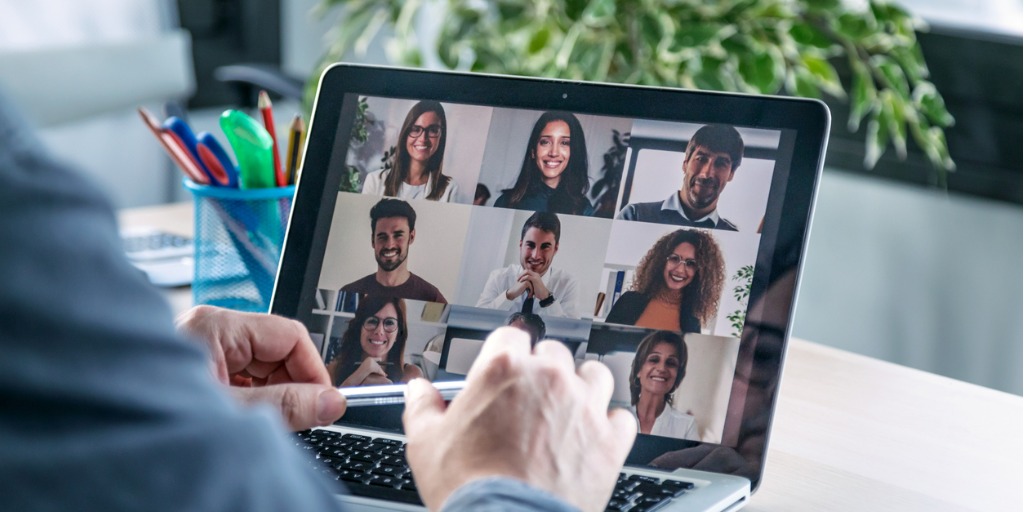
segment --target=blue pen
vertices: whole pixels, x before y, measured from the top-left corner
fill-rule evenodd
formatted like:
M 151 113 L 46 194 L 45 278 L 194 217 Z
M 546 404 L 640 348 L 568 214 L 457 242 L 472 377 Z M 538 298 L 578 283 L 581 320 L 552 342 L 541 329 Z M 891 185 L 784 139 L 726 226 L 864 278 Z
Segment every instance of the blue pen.
M 201 132 L 198 136 L 197 149 L 202 162 L 209 172 L 211 184 L 218 186 L 233 188 L 239 188 L 239 177 L 238 170 L 227 153 L 212 133 L 208 132 Z
M 196 161 L 199 161 L 199 155 L 197 149 L 197 139 L 189 125 L 184 121 L 177 117 L 171 116 L 164 121 L 163 128 L 175 134 L 179 138 Z

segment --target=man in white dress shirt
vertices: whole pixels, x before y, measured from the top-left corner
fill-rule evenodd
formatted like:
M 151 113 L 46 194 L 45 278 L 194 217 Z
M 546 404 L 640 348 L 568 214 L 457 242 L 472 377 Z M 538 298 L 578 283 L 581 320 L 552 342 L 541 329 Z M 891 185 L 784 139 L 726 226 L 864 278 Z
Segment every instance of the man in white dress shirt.
M 536 212 L 524 223 L 519 244 L 520 252 L 520 263 L 492 271 L 476 305 L 480 307 L 571 318 L 580 318 L 577 308 L 578 285 L 570 273 L 550 267 L 557 252 L 560 235 L 560 221 L 555 213 Z

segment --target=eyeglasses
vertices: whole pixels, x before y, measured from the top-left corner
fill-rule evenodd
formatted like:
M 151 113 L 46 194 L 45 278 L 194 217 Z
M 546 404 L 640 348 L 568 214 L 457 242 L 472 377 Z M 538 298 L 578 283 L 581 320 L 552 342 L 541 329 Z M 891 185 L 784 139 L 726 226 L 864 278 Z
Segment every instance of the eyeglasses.
M 666 265 L 673 268 L 677 267 L 681 264 L 685 264 L 686 267 L 690 269 L 697 269 L 697 260 L 690 258 L 685 258 L 685 259 L 674 253 L 672 253 L 666 257 Z
M 436 124 L 424 128 L 423 126 L 416 125 L 411 126 L 408 132 L 408 136 L 412 138 L 416 138 L 422 135 L 425 131 L 430 138 L 436 138 L 440 136 L 441 132 L 441 126 Z
M 386 333 L 393 333 L 398 330 L 399 326 L 398 319 L 393 317 L 387 317 L 382 319 L 375 316 L 373 316 L 366 318 L 363 323 L 363 329 L 369 331 L 375 331 L 383 322 L 383 328 Z

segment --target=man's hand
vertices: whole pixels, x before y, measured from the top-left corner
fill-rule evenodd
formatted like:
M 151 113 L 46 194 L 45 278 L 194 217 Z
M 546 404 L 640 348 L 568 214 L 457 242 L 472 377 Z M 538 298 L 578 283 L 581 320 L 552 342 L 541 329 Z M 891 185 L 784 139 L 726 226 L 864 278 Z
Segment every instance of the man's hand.
M 367 357 L 352 374 L 342 382 L 341 386 L 346 387 L 372 385 L 381 385 L 392 384 L 392 381 L 388 378 L 386 373 L 375 359 Z
M 345 398 L 330 385 L 330 378 L 304 326 L 299 322 L 271 315 L 246 313 L 207 306 L 198 306 L 182 314 L 176 321 L 178 330 L 184 334 L 203 341 L 208 346 L 212 359 L 212 369 L 217 379 L 231 388 L 237 398 L 246 403 L 266 403 L 277 406 L 291 429 L 300 430 L 332 423 L 342 416 L 346 407 Z
M 407 456 L 420 494 L 428 508 L 437 511 L 453 491 L 472 480 L 488 477 L 511 477 L 550 492 L 585 511 L 604 509 L 611 495 L 615 481 L 636 434 L 636 422 L 626 410 L 607 411 L 614 384 L 610 371 L 603 365 L 589 360 L 576 371 L 571 354 L 560 342 L 542 341 L 531 354 L 529 335 L 515 328 L 501 327 L 488 338 L 467 377 L 467 386 L 446 408 L 440 394 L 424 379 L 410 381 L 403 421 L 408 439 Z
M 531 271 L 525 271 L 518 279 L 518 283 L 524 283 L 531 292 L 531 296 L 538 300 L 545 300 L 552 294 L 543 282 L 541 274 Z

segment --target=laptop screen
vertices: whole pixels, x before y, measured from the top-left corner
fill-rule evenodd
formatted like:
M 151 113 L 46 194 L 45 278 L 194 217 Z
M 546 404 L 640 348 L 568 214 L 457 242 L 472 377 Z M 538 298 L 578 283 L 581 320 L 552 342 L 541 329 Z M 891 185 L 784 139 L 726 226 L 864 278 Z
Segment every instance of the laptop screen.
M 745 476 L 758 477 L 769 424 L 811 203 L 827 122 L 816 103 L 605 86 L 339 66 L 327 72 L 321 84 L 273 306 L 274 312 L 300 319 L 309 329 L 336 386 L 360 386 L 403 382 L 419 376 L 437 381 L 463 379 L 489 332 L 507 324 L 528 332 L 533 340 L 550 339 L 564 343 L 578 363 L 595 359 L 610 367 L 615 383 L 611 406 L 630 409 L 641 432 L 628 463 L 669 468 L 693 465 L 692 449 L 721 449 L 737 456 Z M 389 430 L 400 429 L 400 407 L 351 408 L 340 423 Z

